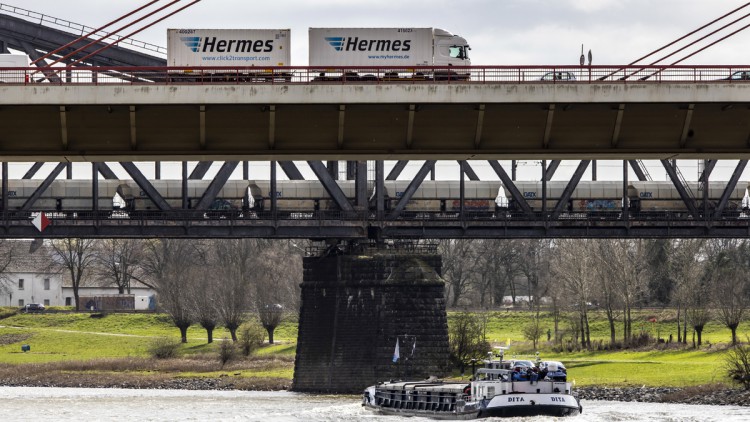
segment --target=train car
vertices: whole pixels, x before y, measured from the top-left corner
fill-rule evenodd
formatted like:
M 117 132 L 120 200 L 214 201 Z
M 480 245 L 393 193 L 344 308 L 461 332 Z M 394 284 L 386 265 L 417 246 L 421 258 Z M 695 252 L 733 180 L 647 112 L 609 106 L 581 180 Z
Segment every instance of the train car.
M 206 218 L 259 218 L 270 210 L 270 200 L 273 195 L 276 200 L 276 217 L 288 219 L 306 219 L 317 218 L 326 212 L 329 217 L 340 209 L 319 181 L 277 181 L 276 192 L 270 192 L 270 180 L 229 180 L 218 193 L 215 199 L 203 213 Z M 406 219 L 436 219 L 512 217 L 520 208 L 500 182 L 465 181 L 462 216 L 460 181 L 424 181 L 407 203 L 399 218 Z M 623 202 L 623 182 L 585 182 L 580 182 L 563 208 L 560 218 L 619 218 Z M 671 182 L 632 182 L 627 189 L 627 204 L 633 218 L 693 218 Z M 90 180 L 55 180 L 27 211 L 33 212 L 46 211 L 49 218 L 74 218 L 92 210 L 92 188 Z M 141 188 L 131 180 L 99 180 L 98 185 L 98 210 L 111 211 L 113 218 L 128 218 L 161 212 Z M 20 210 L 41 184 L 42 180 L 8 180 L 8 211 Z M 747 183 L 740 183 L 731 193 L 723 214 L 724 218 L 739 218 L 750 203 Z M 152 185 L 173 209 L 182 210 L 182 180 L 155 180 Z M 534 212 L 542 210 L 542 182 L 516 182 L 516 186 Z M 409 185 L 409 181 L 386 181 L 383 207 L 388 213 L 395 208 Z M 187 199 L 188 209 L 194 209 L 211 182 L 206 180 L 192 180 L 188 182 Z M 552 211 L 556 206 L 568 182 L 547 182 L 547 210 Z M 726 182 L 710 182 L 708 189 L 708 207 L 713 213 L 726 187 Z M 696 209 L 702 210 L 703 190 L 697 182 L 690 182 L 686 185 L 695 199 Z M 337 181 L 339 187 L 353 205 L 355 198 L 355 181 Z M 369 209 L 373 212 L 377 208 L 373 182 L 368 182 Z
M 51 184 L 28 210 L 34 212 L 43 211 L 47 213 L 48 218 L 68 218 L 77 217 L 79 213 L 93 210 L 93 195 L 91 180 L 54 180 Z M 20 210 L 44 181 L 36 179 L 29 180 L 8 180 L 8 211 Z M 112 201 L 117 189 L 117 181 L 99 181 L 98 194 L 98 209 L 103 210 L 112 210 Z
M 599 182 L 581 181 L 574 190 L 570 198 L 563 208 L 561 218 L 572 217 L 617 217 L 622 210 L 623 202 L 623 184 L 618 181 L 603 181 Z M 628 210 L 635 216 L 646 218 L 655 218 L 669 215 L 675 218 L 688 218 L 688 209 L 673 184 L 669 181 L 663 182 L 631 182 L 627 188 L 627 200 Z M 748 183 L 738 183 L 732 192 L 725 208 L 725 214 L 729 218 L 736 217 L 749 201 L 747 195 Z M 516 186 L 534 212 L 542 210 L 542 182 L 517 182 Z M 565 181 L 548 181 L 547 186 L 547 211 L 555 209 L 567 184 Z M 715 209 L 726 187 L 726 182 L 710 182 L 708 196 L 709 210 Z M 687 187 L 694 197 L 696 208 L 702 209 L 703 193 L 702 186 L 697 182 L 688 182 Z M 510 192 L 504 188 L 504 194 L 508 199 L 508 208 L 512 211 L 518 211 L 520 208 L 511 197 Z
M 689 213 L 678 192 L 670 182 L 632 182 L 635 190 L 635 197 L 631 199 L 637 211 L 647 217 L 654 217 L 660 215 L 664 215 L 668 213 L 677 218 L 689 218 Z M 737 218 L 743 209 L 747 207 L 747 198 L 748 186 L 747 182 L 739 182 L 731 192 L 724 210 L 724 217 L 729 218 Z M 726 182 L 709 182 L 708 191 L 708 208 L 711 213 L 715 210 L 726 188 Z M 694 198 L 696 207 L 699 211 L 703 209 L 703 201 L 704 193 L 702 184 L 695 182 L 687 182 L 687 189 Z

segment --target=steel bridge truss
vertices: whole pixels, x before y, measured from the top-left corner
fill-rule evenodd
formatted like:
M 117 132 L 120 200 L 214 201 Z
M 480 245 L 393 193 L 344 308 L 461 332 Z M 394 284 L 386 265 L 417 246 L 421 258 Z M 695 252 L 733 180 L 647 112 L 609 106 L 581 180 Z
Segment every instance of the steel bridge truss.
M 565 205 L 587 169 L 595 175 L 596 161 L 582 160 L 559 198 L 546 198 L 547 185 L 561 161 L 542 162 L 542 209 L 533 209 L 515 183 L 515 162 L 510 176 L 498 160 L 488 161 L 515 205 L 513 209 L 498 209 L 490 215 L 466 209 L 465 180 L 480 180 L 468 161 L 459 161 L 460 195 L 456 212 L 433 215 L 406 211 L 406 206 L 428 176 L 434 180 L 436 160 L 429 160 L 424 163 L 392 207 L 385 209 L 385 180 L 396 180 L 407 165 L 407 161 L 398 161 L 386 175 L 384 161 L 374 161 L 374 180 L 368 180 L 367 161 L 347 162 L 346 178 L 355 181 L 355 196 L 348 198 L 337 182 L 339 175 L 338 162 L 307 161 L 315 176 L 336 206 L 336 210 L 313 210 L 289 213 L 279 208 L 276 195 L 269 195 L 270 208 L 262 210 L 227 214 L 211 211 L 209 207 L 240 162 L 224 162 L 196 204 L 191 206 L 188 196 L 189 180 L 202 180 L 213 162 L 201 162 L 188 174 L 188 163 L 182 162 L 182 207 L 172 207 L 136 165 L 126 162 L 119 163 L 145 195 L 156 205 L 157 209 L 131 214 L 116 210 L 99 208 L 99 176 L 107 180 L 118 179 L 107 163 L 92 163 L 91 207 L 78 210 L 39 210 L 35 205 L 56 178 L 67 168 L 67 179 L 72 177 L 71 163 L 59 163 L 20 207 L 8 209 L 8 163 L 2 163 L 2 220 L 0 224 L 0 238 L 59 238 L 74 237 L 97 238 L 149 238 L 154 237 L 197 238 L 202 237 L 225 238 L 253 237 L 260 238 L 355 239 L 444 238 L 597 238 L 626 237 L 649 238 L 750 237 L 750 218 L 742 211 L 726 209 L 729 198 L 747 164 L 745 160 L 739 162 L 718 201 L 709 205 L 708 188 L 700 188 L 697 197 L 681 176 L 675 162 L 662 160 L 664 168 L 685 206 L 686 213 L 663 213 L 646 217 L 630 210 L 625 199 L 621 209 L 592 214 L 567 212 Z M 272 162 L 270 170 L 270 192 L 276 192 L 278 166 L 290 180 L 305 180 L 301 171 L 291 162 Z M 629 167 L 640 181 L 649 181 L 648 173 L 641 162 L 623 161 L 623 198 L 628 198 Z M 32 223 L 32 219 L 42 211 L 52 222 L 41 234 Z M 708 159 L 699 183 L 705 187 L 717 162 Z M 43 164 L 35 162 L 22 178 L 28 180 L 37 174 Z M 249 165 L 243 161 L 243 180 L 248 180 Z M 160 164 L 156 163 L 156 179 L 160 178 Z M 374 185 L 374 193 L 369 193 L 368 184 Z

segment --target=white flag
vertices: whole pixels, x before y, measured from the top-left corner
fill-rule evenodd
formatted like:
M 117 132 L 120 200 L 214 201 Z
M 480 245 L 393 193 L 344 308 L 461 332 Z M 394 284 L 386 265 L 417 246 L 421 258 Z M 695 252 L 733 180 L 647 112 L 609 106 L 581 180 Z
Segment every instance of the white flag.
M 397 337 L 397 340 L 394 352 L 393 359 L 393 363 L 395 363 L 399 360 L 400 356 L 399 345 L 399 341 Z

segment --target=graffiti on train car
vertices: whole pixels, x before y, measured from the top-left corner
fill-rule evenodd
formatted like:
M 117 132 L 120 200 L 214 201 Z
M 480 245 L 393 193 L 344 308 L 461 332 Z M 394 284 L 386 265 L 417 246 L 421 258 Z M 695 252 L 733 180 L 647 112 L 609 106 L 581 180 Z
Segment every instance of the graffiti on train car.
M 579 201 L 578 209 L 584 210 L 613 210 L 621 208 L 621 200 L 603 200 L 585 199 Z
M 484 211 L 494 208 L 494 204 L 490 205 L 490 201 L 485 199 L 476 199 L 472 200 L 464 200 L 464 210 L 469 211 Z M 456 211 L 460 210 L 461 206 L 461 200 L 451 200 L 451 210 Z

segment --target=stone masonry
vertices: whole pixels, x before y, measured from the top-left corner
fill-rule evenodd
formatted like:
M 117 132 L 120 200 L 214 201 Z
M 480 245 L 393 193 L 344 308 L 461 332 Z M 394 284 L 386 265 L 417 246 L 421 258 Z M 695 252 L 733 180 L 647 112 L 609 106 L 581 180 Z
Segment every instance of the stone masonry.
M 441 376 L 448 371 L 448 333 L 440 255 L 414 252 L 409 253 L 375 249 L 355 254 L 337 254 L 321 257 L 307 257 L 303 261 L 304 273 L 293 391 L 337 393 L 360 393 L 366 386 L 388 379 L 423 379 L 432 375 Z M 399 363 L 392 362 L 397 338 L 399 338 L 400 358 Z

